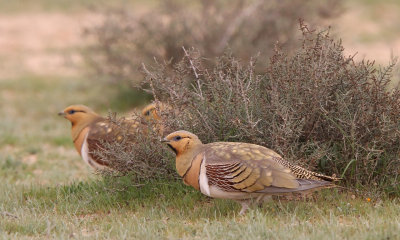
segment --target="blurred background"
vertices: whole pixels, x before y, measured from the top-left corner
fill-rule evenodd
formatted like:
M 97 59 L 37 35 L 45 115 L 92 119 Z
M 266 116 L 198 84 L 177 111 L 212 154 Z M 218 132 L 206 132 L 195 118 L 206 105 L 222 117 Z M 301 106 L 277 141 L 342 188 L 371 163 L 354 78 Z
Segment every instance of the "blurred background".
M 245 61 L 259 53 L 262 57 L 259 61 L 267 62 L 276 42 L 288 51 L 299 43 L 300 33 L 298 19 L 302 18 L 309 27 L 318 31 L 330 28 L 331 35 L 342 40 L 346 55 L 354 55 L 357 61 L 367 59 L 386 66 L 393 56 L 398 56 L 400 52 L 400 1 L 396 0 L 341 0 L 245 1 L 187 1 L 171 0 L 167 1 L 79 0 L 0 0 L 0 175 L 8 181 L 16 184 L 62 182 L 86 178 L 88 170 L 79 157 L 72 145 L 68 123 L 55 114 L 70 104 L 79 103 L 87 105 L 106 116 L 108 108 L 125 116 L 150 101 L 151 97 L 137 88 L 143 79 L 140 69 L 141 63 L 151 64 L 155 59 L 159 61 L 169 60 L 173 62 L 180 60 L 183 54 L 182 47 L 198 49 L 203 56 L 211 59 L 222 54 L 228 49 L 237 57 Z

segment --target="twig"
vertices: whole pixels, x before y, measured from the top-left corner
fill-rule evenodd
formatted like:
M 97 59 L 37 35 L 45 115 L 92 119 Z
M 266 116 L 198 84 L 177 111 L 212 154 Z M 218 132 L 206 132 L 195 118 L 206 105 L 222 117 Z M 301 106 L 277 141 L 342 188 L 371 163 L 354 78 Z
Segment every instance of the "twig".
M 200 78 L 199 77 L 199 76 L 196 71 L 196 68 L 195 68 L 193 63 L 191 59 L 184 46 L 182 46 L 182 48 L 185 54 L 185 57 L 187 57 L 192 68 L 194 72 L 196 79 Z
M 5 211 L 1 213 L 2 215 L 10 217 L 17 219 L 19 218 L 17 216 Z
M 155 89 L 153 83 L 152 79 L 156 79 L 153 74 L 149 71 L 147 69 L 144 63 L 142 63 L 143 70 L 146 71 L 144 72 L 150 76 L 149 81 L 150 86 L 152 90 L 154 98 L 157 104 L 158 104 L 159 101 L 157 97 Z
M 199 80 L 199 74 L 198 74 L 191 58 L 190 57 L 190 56 L 186 50 L 184 46 L 182 46 L 182 48 L 185 54 L 185 57 L 188 59 L 192 69 L 193 69 L 193 71 L 195 75 L 197 81 L 196 81 L 198 89 L 199 89 L 199 95 L 201 99 L 204 99 L 202 91 L 201 84 Z

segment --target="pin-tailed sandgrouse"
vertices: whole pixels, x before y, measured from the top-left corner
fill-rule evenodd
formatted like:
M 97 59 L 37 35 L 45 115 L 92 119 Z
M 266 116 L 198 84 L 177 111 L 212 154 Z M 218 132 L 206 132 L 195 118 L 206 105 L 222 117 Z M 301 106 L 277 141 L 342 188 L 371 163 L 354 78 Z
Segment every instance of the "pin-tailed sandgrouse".
M 182 177 L 185 184 L 190 185 L 204 194 L 213 198 L 233 199 L 238 201 L 242 204 L 241 215 L 245 212 L 248 207 L 249 200 L 254 199 L 260 201 L 272 195 L 279 195 L 288 193 L 308 191 L 335 186 L 332 182 L 339 179 L 310 171 L 290 163 L 273 151 L 262 146 L 247 143 L 231 142 L 219 142 L 203 144 L 196 135 L 186 131 L 176 131 L 165 137 L 162 141 L 166 143 L 176 154 L 176 167 L 178 174 Z
M 106 118 L 100 116 L 87 106 L 81 105 L 72 105 L 57 114 L 62 116 L 70 121 L 72 125 L 71 131 L 72 139 L 76 149 L 86 163 L 97 170 L 101 170 L 110 167 L 109 162 L 102 160 L 98 153 L 97 155 L 95 151 L 101 151 L 105 142 L 111 143 L 114 142 L 120 142 L 129 134 L 134 134 L 139 130 L 140 122 L 134 119 L 124 120 L 118 124 Z

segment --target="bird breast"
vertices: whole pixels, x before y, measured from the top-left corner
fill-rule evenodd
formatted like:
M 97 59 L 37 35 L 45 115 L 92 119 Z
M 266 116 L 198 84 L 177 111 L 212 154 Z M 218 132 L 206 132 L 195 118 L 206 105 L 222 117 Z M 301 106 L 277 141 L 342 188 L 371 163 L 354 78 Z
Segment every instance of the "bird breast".
M 193 160 L 191 165 L 187 172 L 186 173 L 183 178 L 184 183 L 193 187 L 198 190 L 200 189 L 199 178 L 201 165 L 203 160 L 203 154 L 198 154 Z
M 74 145 L 79 154 L 82 156 L 82 149 L 83 145 L 86 140 L 87 135 L 89 131 L 89 127 L 85 127 L 87 128 L 82 129 L 78 136 L 74 141 Z

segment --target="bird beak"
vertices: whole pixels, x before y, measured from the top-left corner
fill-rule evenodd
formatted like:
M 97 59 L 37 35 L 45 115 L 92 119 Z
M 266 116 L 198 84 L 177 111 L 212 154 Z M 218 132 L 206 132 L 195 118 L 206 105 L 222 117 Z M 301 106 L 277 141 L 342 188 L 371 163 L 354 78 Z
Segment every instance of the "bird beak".
M 164 138 L 159 141 L 162 143 L 166 143 L 170 142 L 168 139 Z
M 61 116 L 65 117 L 67 115 L 63 112 L 59 112 L 58 115 Z

